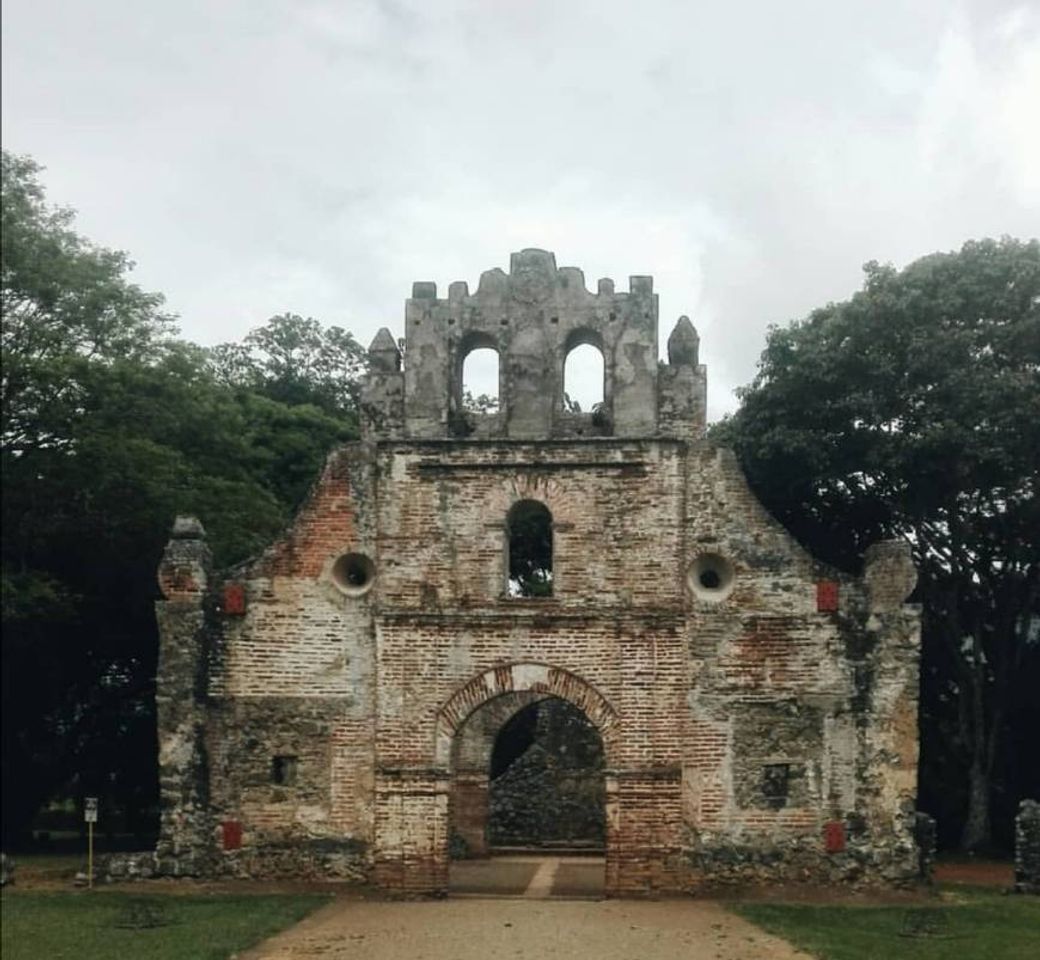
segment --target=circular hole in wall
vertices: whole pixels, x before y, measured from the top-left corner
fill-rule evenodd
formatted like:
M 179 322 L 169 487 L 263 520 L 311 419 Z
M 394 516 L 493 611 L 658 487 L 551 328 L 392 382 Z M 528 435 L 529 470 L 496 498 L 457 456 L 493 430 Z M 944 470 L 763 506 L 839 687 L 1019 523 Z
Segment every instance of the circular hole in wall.
M 360 553 L 347 553 L 338 557 L 332 566 L 331 578 L 335 585 L 344 593 L 353 596 L 358 596 L 367 592 L 372 586 L 375 576 L 375 565 L 369 557 Z
M 735 572 L 731 562 L 720 554 L 706 553 L 697 557 L 691 567 L 688 579 L 691 591 L 701 600 L 718 601 L 728 596 L 734 586 Z
M 721 577 L 717 569 L 709 568 L 701 571 L 699 575 L 699 582 L 702 587 L 709 590 L 714 590 L 719 589 L 721 582 Z

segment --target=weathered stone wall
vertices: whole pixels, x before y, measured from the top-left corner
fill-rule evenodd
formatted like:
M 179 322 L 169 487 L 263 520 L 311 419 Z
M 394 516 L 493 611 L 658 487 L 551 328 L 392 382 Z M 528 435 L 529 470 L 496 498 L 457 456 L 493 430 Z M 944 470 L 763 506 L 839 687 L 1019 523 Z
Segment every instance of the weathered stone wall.
M 454 284 L 446 301 L 421 284 L 409 304 L 405 361 L 388 332 L 376 337 L 364 400 L 365 439 L 335 452 L 292 528 L 258 560 L 214 578 L 207 575 L 201 531 L 175 534 L 163 568 L 160 736 L 163 746 L 163 851 L 177 870 L 365 875 L 400 891 L 427 892 L 445 889 L 453 815 L 475 839 L 486 817 L 487 779 L 466 743 L 468 718 L 483 715 L 485 740 L 516 707 L 539 697 L 562 697 L 584 712 L 603 739 L 607 882 L 610 893 L 637 894 L 754 878 L 902 882 L 918 872 L 913 830 L 919 613 L 903 604 L 914 583 L 906 548 L 888 544 L 870 553 L 863 581 L 841 576 L 816 564 L 755 502 L 732 456 L 703 442 L 703 375 L 692 325 L 681 320 L 669 342 L 669 365 L 656 364 L 656 304 L 648 279 L 634 278 L 629 294 L 579 289 L 580 271 L 556 270 L 549 255 L 525 250 L 508 275 L 492 272 L 473 296 Z M 507 515 L 526 498 L 546 505 L 553 519 L 553 596 L 521 599 L 507 595 Z M 560 414 L 564 350 L 583 336 L 605 350 L 611 430 L 592 435 Z M 505 357 L 503 414 L 460 435 L 452 416 L 464 351 L 492 334 Z M 498 721 L 489 703 L 514 698 Z

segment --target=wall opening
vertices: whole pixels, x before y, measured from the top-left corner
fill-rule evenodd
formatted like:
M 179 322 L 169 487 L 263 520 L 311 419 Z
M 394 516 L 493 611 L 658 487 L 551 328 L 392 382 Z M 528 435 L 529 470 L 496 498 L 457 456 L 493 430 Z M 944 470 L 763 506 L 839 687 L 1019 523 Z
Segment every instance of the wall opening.
M 766 764 L 762 769 L 761 792 L 766 806 L 776 809 L 781 809 L 786 805 L 789 795 L 790 765 L 785 763 Z
M 466 414 L 490 414 L 497 413 L 499 409 L 499 353 L 494 348 L 486 346 L 477 346 L 466 354 L 463 361 L 462 373 L 461 407 Z
M 501 847 L 552 848 L 603 851 L 605 841 L 604 794 L 604 752 L 600 734 L 580 709 L 560 698 L 548 698 L 522 708 L 499 730 L 490 756 L 488 838 L 491 851 Z
M 271 782 L 278 786 L 290 786 L 295 785 L 297 778 L 298 757 L 291 755 L 277 755 L 272 758 L 271 767 Z
M 339 556 L 333 564 L 330 574 L 332 581 L 341 592 L 349 596 L 360 596 L 366 593 L 371 589 L 375 578 L 375 566 L 372 560 L 364 554 L 358 553 L 348 553 Z
M 567 352 L 564 367 L 564 409 L 572 413 L 597 413 L 603 406 L 605 395 L 605 366 L 603 354 L 599 347 L 589 342 L 579 342 Z
M 607 835 L 605 747 L 599 730 L 579 707 L 560 697 L 533 691 L 518 691 L 496 696 L 475 709 L 457 730 L 452 748 L 452 783 L 450 797 L 449 885 L 452 892 L 533 895 L 531 885 L 544 857 L 561 858 L 554 868 L 555 883 L 538 895 L 602 895 L 605 883 L 605 852 Z
M 689 588 L 693 595 L 703 601 L 716 602 L 726 599 L 732 591 L 735 583 L 735 570 L 732 563 L 724 556 L 713 553 L 705 553 L 698 556 L 690 566 L 687 579 Z
M 508 564 L 506 592 L 509 597 L 520 598 L 550 597 L 553 593 L 553 540 L 552 515 L 546 506 L 538 501 L 524 500 L 514 505 L 507 518 Z

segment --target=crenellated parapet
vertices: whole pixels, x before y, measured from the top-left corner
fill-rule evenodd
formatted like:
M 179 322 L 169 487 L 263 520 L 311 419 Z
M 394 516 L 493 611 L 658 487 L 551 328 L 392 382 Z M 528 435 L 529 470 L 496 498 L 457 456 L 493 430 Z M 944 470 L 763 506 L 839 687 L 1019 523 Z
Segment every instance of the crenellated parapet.
M 587 289 L 583 272 L 575 267 L 557 267 L 553 253 L 530 248 L 512 255 L 508 274 L 498 268 L 484 272 L 474 293 L 463 280 L 450 284 L 447 298 L 439 298 L 434 282 L 416 282 L 406 306 L 403 358 L 387 329 L 381 330 L 370 348 L 370 373 L 362 396 L 366 430 L 373 436 L 422 439 L 455 437 L 540 439 L 583 436 L 647 437 L 667 436 L 691 439 L 704 435 L 706 378 L 697 356 L 697 334 L 687 318 L 682 318 L 669 342 L 669 363 L 658 363 L 658 301 L 651 276 L 631 276 L 628 291 L 616 291 L 613 279 L 600 279 L 595 293 Z M 567 403 L 564 374 L 568 354 L 582 344 L 595 347 L 603 357 L 603 403 L 594 411 L 574 412 Z M 494 349 L 499 359 L 498 411 L 474 415 L 464 405 L 463 370 L 467 355 L 480 348 Z

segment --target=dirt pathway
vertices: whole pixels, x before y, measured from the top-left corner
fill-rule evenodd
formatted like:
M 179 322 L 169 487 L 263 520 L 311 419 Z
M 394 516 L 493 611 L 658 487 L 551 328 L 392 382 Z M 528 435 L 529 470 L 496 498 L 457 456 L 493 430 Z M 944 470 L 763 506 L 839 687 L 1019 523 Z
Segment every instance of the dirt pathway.
M 365 902 L 338 900 L 249 952 L 239 955 L 239 960 L 485 960 L 490 955 L 506 960 L 543 960 L 547 957 L 607 960 L 809 960 L 808 956 L 709 901 L 677 900 L 651 902 L 507 899 L 487 900 L 473 898 L 430 902 Z

